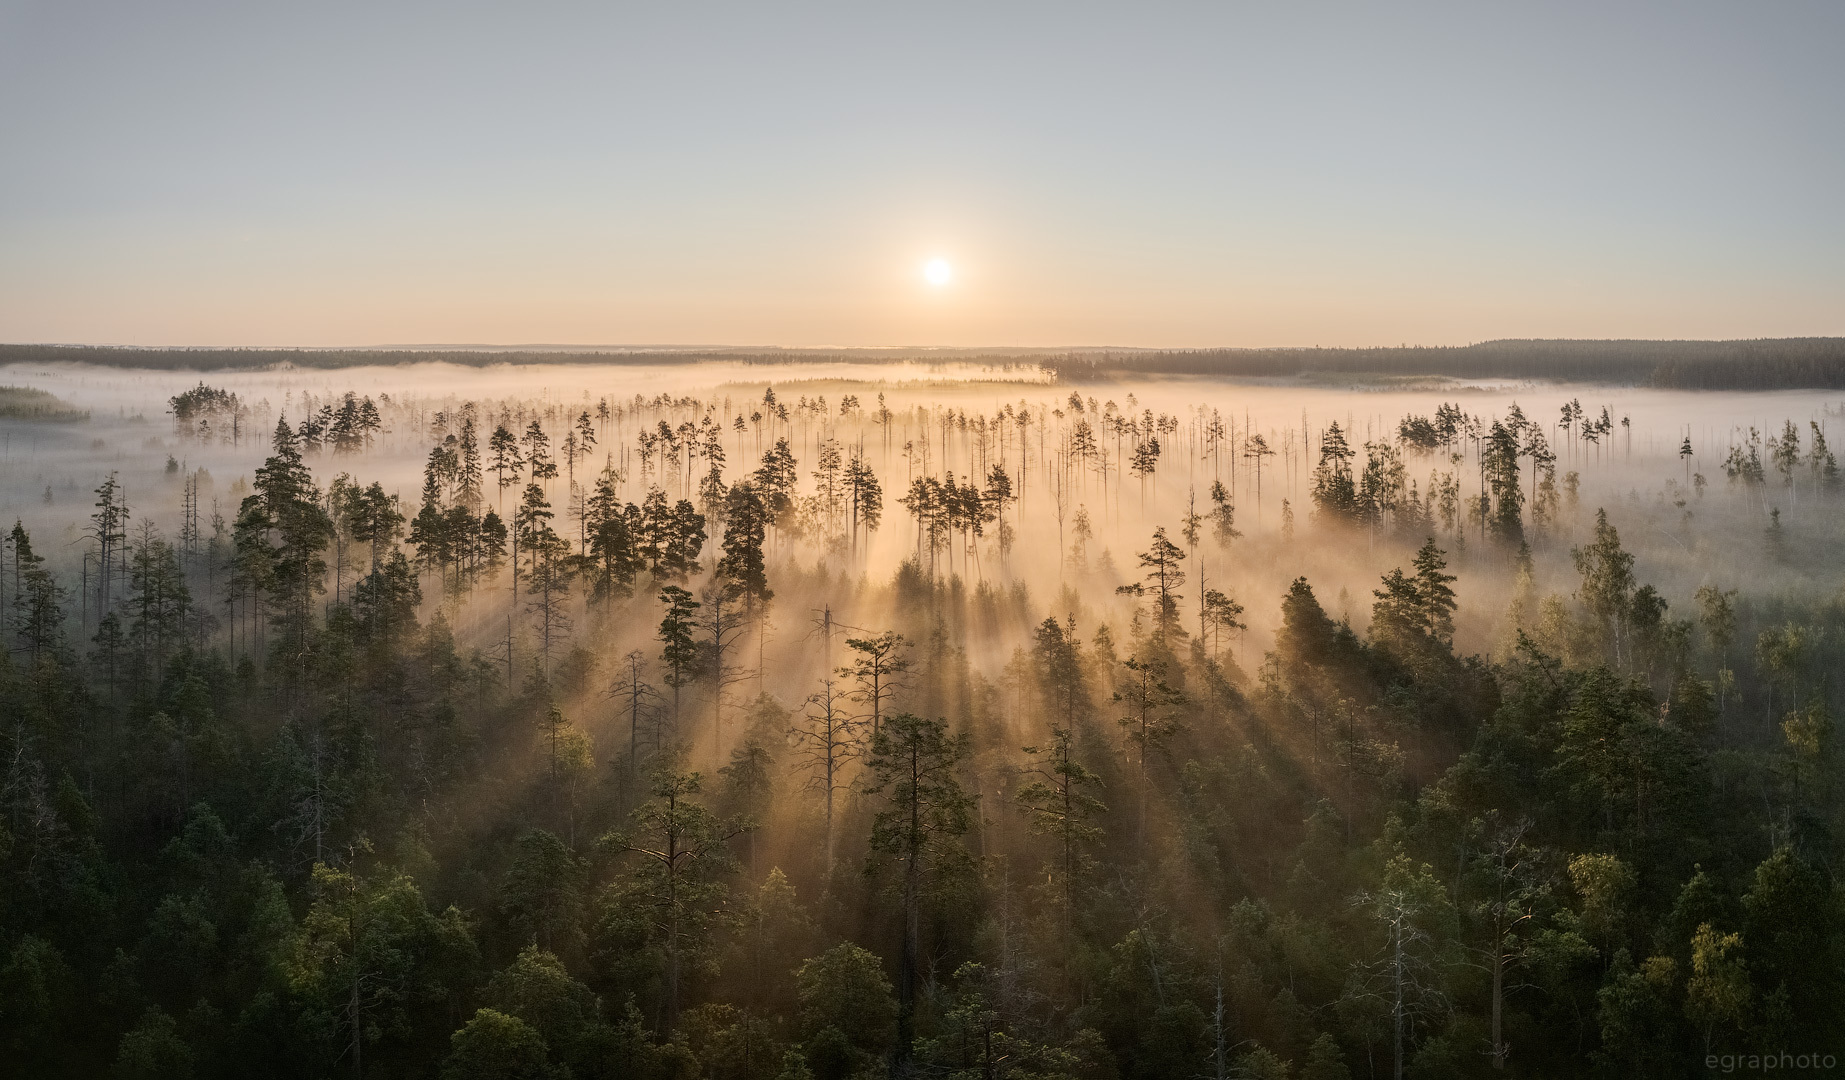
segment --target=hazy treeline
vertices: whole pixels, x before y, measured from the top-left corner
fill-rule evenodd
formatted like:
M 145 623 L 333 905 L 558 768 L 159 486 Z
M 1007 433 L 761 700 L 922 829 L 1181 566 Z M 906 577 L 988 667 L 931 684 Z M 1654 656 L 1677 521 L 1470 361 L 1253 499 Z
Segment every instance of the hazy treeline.
M 215 371 L 262 370 L 285 365 L 305 369 L 336 369 L 416 363 L 446 363 L 467 366 L 557 364 L 639 365 L 716 361 L 752 365 L 779 365 L 910 360 L 952 360 L 961 362 L 1035 366 L 1045 350 L 926 349 L 828 350 L 721 348 L 651 350 L 645 349 L 396 349 L 188 348 L 158 348 L 60 345 L 0 344 L 0 364 L 66 363 L 156 370 Z
M 214 507 L 209 476 L 174 456 L 145 492 L 104 476 L 66 563 L 21 520 L 0 548 L 0 1034 L 9 1068 L 27 1076 L 980 1078 L 1691 1076 L 1711 1053 L 1837 1054 L 1845 1019 L 1845 896 L 1837 870 L 1844 805 L 1833 705 L 1845 691 L 1845 604 L 1835 592 L 1750 592 L 1752 561 L 1834 568 L 1845 490 L 1821 422 L 1792 418 L 1703 447 L 1674 430 L 1641 499 L 1630 417 L 1603 404 L 1479 415 L 1449 402 L 1362 433 L 1350 417 L 1276 429 L 1195 400 L 1177 412 L 1058 388 L 1043 402 L 717 393 L 455 401 L 289 390 L 280 406 L 201 383 L 168 401 L 179 453 L 254 449 L 261 462 Z M 1661 587 L 1635 552 L 1643 529 L 1726 570 L 1694 588 Z M 421 483 L 399 495 L 391 453 L 414 447 Z M 1354 596 L 1305 567 L 1368 568 Z
M 38 345 L 0 345 L 0 363 L 79 363 L 126 367 L 208 371 L 262 369 L 285 364 L 309 370 L 425 362 L 480 366 L 496 364 L 652 364 L 706 360 L 762 365 L 909 360 L 941 360 L 1044 367 L 1060 378 L 1079 381 L 1110 375 L 1188 374 L 1227 377 L 1275 377 L 1317 373 L 1540 379 L 1650 386 L 1663 389 L 1748 390 L 1845 387 L 1845 338 L 1793 338 L 1722 341 L 1587 340 L 1498 340 L 1457 347 L 1301 348 L 1046 352 L 1042 350 L 753 350 L 749 349 L 645 350 L 557 350 L 165 349 Z
M 1388 347 L 1353 349 L 1236 349 L 1078 354 L 1044 361 L 1063 378 L 1079 379 L 1114 373 L 1177 374 L 1228 376 L 1289 376 L 1318 372 L 1376 376 L 1399 375 L 1438 375 L 1462 378 L 1543 379 L 1650 386 L 1663 389 L 1744 390 L 1845 387 L 1845 338 L 1797 338 L 1725 341 L 1499 340 L 1458 347 Z
M 41 389 L 16 386 L 0 386 L 0 419 L 23 420 L 59 423 L 73 423 L 87 419 L 89 413 L 60 400 L 54 395 Z

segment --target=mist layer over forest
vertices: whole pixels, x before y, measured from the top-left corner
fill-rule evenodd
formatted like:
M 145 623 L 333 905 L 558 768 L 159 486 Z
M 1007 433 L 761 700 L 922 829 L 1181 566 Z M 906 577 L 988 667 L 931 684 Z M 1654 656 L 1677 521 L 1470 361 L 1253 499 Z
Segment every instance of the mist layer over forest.
M 329 369 L 436 362 L 473 366 L 528 364 L 648 365 L 702 361 L 752 365 L 887 364 L 892 361 L 972 362 L 1011 368 L 1041 368 L 1065 380 L 1157 374 L 1185 374 L 1225 378 L 1284 377 L 1313 373 L 1573 380 L 1679 389 L 1845 389 L 1845 337 L 1721 340 L 1618 340 L 1524 339 L 1490 340 L 1463 346 L 1220 348 L 1181 349 L 777 348 L 670 346 L 399 347 L 394 349 L 176 348 L 0 344 L 0 364 L 35 365 L 79 364 L 187 371 L 252 370 L 282 366 Z
M 1371 372 L 1226 380 L 1183 366 L 846 359 L 802 363 L 447 364 L 205 372 L 32 363 L 0 372 L 37 420 L 0 418 L 0 515 L 17 523 L 3 547 L 5 813 L 0 1034 L 29 1075 L 992 1077 L 1691 1075 L 1712 1055 L 1835 1053 L 1844 997 L 1834 721 L 1845 629 L 1837 436 L 1845 402 L 1824 390 L 1725 392 Z

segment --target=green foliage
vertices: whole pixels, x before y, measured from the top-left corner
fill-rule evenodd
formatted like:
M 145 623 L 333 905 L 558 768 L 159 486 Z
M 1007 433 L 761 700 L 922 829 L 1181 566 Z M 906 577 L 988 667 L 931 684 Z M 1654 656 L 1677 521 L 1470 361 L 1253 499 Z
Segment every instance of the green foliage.
M 723 967 L 727 998 L 761 1016 L 792 1016 L 796 1011 L 796 971 L 819 939 L 818 928 L 787 875 L 778 866 L 770 870 L 759 887 L 742 903 Z
M 484 990 L 484 1001 L 492 1009 L 523 1022 L 541 1038 L 552 1062 L 568 1068 L 573 1077 L 615 1076 L 615 1058 L 647 1050 L 645 1040 L 608 1024 L 602 1016 L 598 997 L 587 985 L 571 976 L 557 957 L 535 946 L 528 946 L 505 968 L 493 975 Z
M 481 1008 L 452 1038 L 453 1049 L 442 1065 L 442 1080 L 561 1080 L 569 1075 L 567 1070 L 555 1068 L 547 1064 L 547 1045 L 538 1032 L 521 1020 L 489 1008 Z
M 1624 638 L 1636 584 L 1633 574 L 1634 556 L 1623 548 L 1617 530 L 1609 523 L 1606 510 L 1597 510 L 1593 544 L 1572 549 L 1572 556 L 1583 579 L 1579 594 L 1586 609 L 1598 622 L 1611 647 L 1616 664 L 1622 664 Z
M 694 636 L 696 630 L 695 613 L 701 605 L 688 590 L 668 584 L 661 591 L 659 599 L 666 609 L 658 631 L 663 647 L 662 660 L 667 666 L 667 683 L 677 692 L 698 676 L 697 666 L 701 656 L 698 644 Z
M 741 825 L 720 820 L 696 799 L 701 786 L 699 773 L 681 771 L 675 754 L 667 753 L 657 759 L 650 776 L 651 798 L 631 813 L 627 827 L 607 834 L 599 843 L 606 850 L 626 856 L 624 872 L 604 897 L 599 933 L 606 949 L 629 953 L 618 961 L 630 980 L 640 959 L 659 974 L 660 1031 L 670 1034 L 676 1025 L 685 979 L 706 970 L 715 958 L 714 930 L 726 919 L 727 876 L 735 867 L 726 842 L 743 830 Z
M 1742 900 L 1744 915 L 1742 937 L 1755 988 L 1761 1033 L 1770 1040 L 1793 1039 L 1798 1032 L 1837 1030 L 1845 1020 L 1845 990 L 1840 951 L 1841 904 L 1839 891 L 1822 870 L 1801 859 L 1793 849 L 1783 846 L 1757 866 Z
M 1334 421 L 1320 436 L 1319 461 L 1313 472 L 1312 498 L 1318 515 L 1330 524 L 1355 522 L 1359 514 L 1359 501 L 1350 463 L 1354 455 L 1339 424 Z
M 508 868 L 502 888 L 503 907 L 510 925 L 518 937 L 552 953 L 576 954 L 582 947 L 583 903 L 581 893 L 586 872 L 582 862 L 557 836 L 542 830 L 529 830 L 516 840 L 516 855 Z
M 1491 425 L 1481 453 L 1482 467 L 1492 494 L 1493 505 L 1488 520 L 1492 535 L 1503 544 L 1514 548 L 1524 540 L 1522 512 L 1524 497 L 1518 460 L 1522 453 L 1516 431 L 1495 420 Z
M 1125 628 L 1085 590 L 1100 566 L 1079 566 L 1050 610 L 1013 582 L 1005 536 L 1068 458 L 1064 485 L 1116 484 L 1137 448 L 1144 478 L 1224 457 L 1229 431 L 1201 415 L 1202 459 L 1181 419 L 1071 394 L 1065 418 L 1034 406 L 878 414 L 887 446 L 907 436 L 918 549 L 893 580 L 867 573 L 855 543 L 877 527 L 882 495 L 849 419 L 809 388 L 731 416 L 692 398 L 605 402 L 561 414 L 463 406 L 415 416 L 433 433 L 420 504 L 344 474 L 317 485 L 314 455 L 362 455 L 375 428 L 358 398 L 308 399 L 211 545 L 193 525 L 168 538 L 106 478 L 81 538 L 91 575 L 73 579 L 59 544 L 14 527 L 0 578 L 9 648 L 0 657 L 0 1052 L 19 1075 L 806 1078 L 917 1074 L 1026 1080 L 1209 1076 L 1688 1075 L 1705 1053 L 1820 1043 L 1845 1026 L 1836 709 L 1844 619 L 1832 598 L 1701 587 L 1677 620 L 1690 581 L 1621 545 L 1649 520 L 1613 505 L 1590 525 L 1560 505 L 1547 443 L 1520 411 L 1493 422 L 1447 405 L 1355 458 L 1343 427 L 1321 437 L 1315 506 L 1380 568 L 1367 630 L 1345 590 L 1295 578 L 1276 607 L 1231 598 L 1225 547 L 1254 562 L 1289 550 L 1237 532 L 1227 486 L 1154 535 L 1133 571 L 1141 609 Z M 1797 554 L 1833 497 L 1818 428 L 1738 447 L 1739 498 L 1798 493 L 1782 521 Z M 188 391 L 180 436 L 200 439 L 251 410 L 226 394 Z M 1494 659 L 1468 655 L 1498 612 L 1456 605 L 1498 595 L 1508 564 L 1517 584 Z M 1238 468 L 1279 467 L 1289 442 L 1244 431 Z M 1569 437 L 1618 438 L 1614 416 L 1565 407 Z M 1465 512 L 1454 452 L 1475 454 L 1487 500 Z M 1539 590 L 1576 530 L 1574 597 Z M 763 451 L 752 475 L 724 477 L 728 431 Z M 1185 560 L 1200 558 L 1195 636 L 1180 628 Z M 647 433 L 637 476 L 620 453 L 589 471 L 622 430 Z M 813 637 L 769 617 L 812 601 L 821 618 Z M 1425 452 L 1439 470 L 1423 496 L 1405 469 Z M 1506 544 L 1464 551 L 1470 523 Z M 490 511 L 485 472 L 515 505 Z M 1224 646 L 1257 657 L 1246 682 Z M 974 483 L 943 467 L 967 449 Z M 612 686 L 598 661 L 627 652 Z
M 1401 570 L 1393 570 L 1384 575 L 1382 587 L 1374 593 L 1378 601 L 1373 606 L 1371 636 L 1411 655 L 1433 646 L 1445 651 L 1453 635 L 1454 592 L 1450 586 L 1456 577 L 1443 572 L 1447 565 L 1441 552 L 1430 538 L 1416 554 L 1414 577 L 1406 577 Z
M 890 1049 L 896 1037 L 897 1005 L 879 957 L 852 943 L 842 943 L 802 963 L 795 974 L 800 1006 L 800 1031 L 809 1064 L 817 1077 L 844 1076 L 864 1069 Z
M 1023 748 L 1034 760 L 1027 773 L 1033 778 L 1018 790 L 1016 797 L 1027 810 L 1033 830 L 1052 839 L 1061 855 L 1061 873 L 1053 873 L 1050 883 L 1056 887 L 1068 916 L 1075 912 L 1076 888 L 1095 866 L 1088 850 L 1103 838 L 1103 830 L 1091 822 L 1107 808 L 1089 789 L 1100 785 L 1100 776 L 1076 758 L 1074 734 L 1068 728 L 1052 727 L 1048 745 Z
M 587 535 L 586 550 L 578 559 L 584 575 L 590 582 L 589 599 L 592 603 L 604 604 L 632 595 L 634 580 L 645 565 L 640 536 L 640 511 L 630 503 L 623 503 L 617 492 L 617 480 L 611 469 L 605 469 L 596 480 L 593 493 L 584 503 L 584 525 Z
M 122 1080 L 190 1080 L 194 1076 L 195 1054 L 179 1034 L 177 1025 L 173 1018 L 156 1007 L 150 1007 L 135 1027 L 123 1035 L 115 1064 L 115 1075 Z
M 0 419 L 60 423 L 76 423 L 89 419 L 89 411 L 73 406 L 45 390 L 29 387 L 7 385 L 0 387 Z
M 337 1052 L 390 1060 L 414 1060 L 426 1054 L 433 1031 L 471 981 L 478 954 L 462 914 L 453 907 L 440 914 L 429 911 L 417 886 L 405 875 L 388 871 L 370 875 L 318 865 L 313 870 L 314 898 L 294 937 L 286 963 L 289 987 L 303 1002 L 303 1021 L 315 1042 Z
M 1186 634 L 1179 624 L 1180 618 L 1179 603 L 1183 598 L 1176 590 L 1187 579 L 1178 566 L 1186 557 L 1185 552 L 1167 538 L 1162 526 L 1155 529 L 1149 548 L 1137 556 L 1145 581 L 1117 588 L 1117 592 L 1141 596 L 1152 595 L 1155 630 L 1154 641 L 1162 648 L 1170 648 Z
M 975 804 L 959 782 L 958 771 L 971 750 L 966 734 L 949 736 L 945 722 L 927 720 L 907 713 L 890 717 L 872 738 L 867 766 L 872 778 L 866 793 L 883 797 L 883 805 L 871 819 L 869 871 L 895 870 L 901 907 L 902 931 L 898 980 L 899 997 L 898 1036 L 900 1055 L 907 1056 L 913 1034 L 913 1019 L 921 949 L 921 911 L 926 887 L 963 868 L 967 855 L 957 842 L 971 826 Z
M 1323 1033 L 1314 1040 L 1298 1075 L 1300 1080 L 1350 1080 L 1351 1074 L 1345 1062 L 1343 1054 L 1334 1038 L 1329 1034 Z
M 0 974 L 0 1040 L 9 1061 L 24 1069 L 39 1069 L 51 1073 L 57 1056 L 56 1043 L 69 1034 L 64 1027 L 77 994 L 76 974 L 51 942 L 28 934 L 13 947 Z

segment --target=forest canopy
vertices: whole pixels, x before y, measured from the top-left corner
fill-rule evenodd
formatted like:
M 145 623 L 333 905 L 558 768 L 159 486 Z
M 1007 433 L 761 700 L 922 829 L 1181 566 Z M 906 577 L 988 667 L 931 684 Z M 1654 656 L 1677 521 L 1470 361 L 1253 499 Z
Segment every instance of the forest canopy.
M 566 390 L 462 397 L 329 382 L 217 385 L 188 374 L 159 383 L 171 430 L 124 423 L 140 453 L 96 445 L 83 490 L 57 484 L 76 442 L 9 448 L 5 492 L 19 512 L 0 550 L 0 1036 L 16 1074 L 35 1077 L 988 1078 L 1682 1077 L 1769 1052 L 1836 1063 L 1845 1022 L 1845 795 L 1833 705 L 1845 691 L 1845 490 L 1820 398 L 1771 424 L 1656 424 L 1616 402 L 1467 397 L 1365 418 L 1349 405 L 1239 413 L 1232 388 L 1039 387 L 1015 401 L 937 387 L 679 386 L 650 395 Z

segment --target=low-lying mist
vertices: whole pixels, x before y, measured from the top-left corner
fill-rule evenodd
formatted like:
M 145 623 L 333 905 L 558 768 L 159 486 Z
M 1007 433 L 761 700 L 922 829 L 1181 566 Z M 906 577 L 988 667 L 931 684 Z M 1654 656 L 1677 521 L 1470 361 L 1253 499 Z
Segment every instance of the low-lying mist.
M 55 365 L 0 372 L 28 419 L 0 418 L 0 614 L 11 648 L 0 664 L 0 952 L 21 995 L 0 998 L 0 1032 L 46 1075 L 274 1075 L 736 1077 L 1275 1077 L 1689 1074 L 1702 1055 L 1837 1037 L 1841 1017 L 1840 773 L 1831 717 L 1845 671 L 1845 494 L 1831 441 L 1845 401 L 1821 392 L 1719 393 L 1429 377 L 1058 377 L 1034 366 L 903 363 L 409 366 L 198 373 Z
M 592 416 L 597 443 L 546 489 L 566 540 L 578 537 L 567 507 L 609 467 L 621 498 L 639 504 L 650 487 L 696 502 L 707 459 L 641 461 L 639 433 L 715 418 L 729 474 L 749 473 L 779 437 L 789 440 L 802 496 L 812 497 L 815 448 L 827 440 L 861 450 L 885 492 L 883 523 L 851 543 L 822 526 L 772 530 L 767 554 L 776 576 L 823 582 L 812 594 L 779 588 L 773 615 L 783 685 L 762 687 L 792 696 L 817 674 L 804 641 L 813 614 L 831 605 L 850 621 L 879 623 L 871 604 L 903 559 L 918 559 L 971 595 L 985 591 L 1008 597 L 1014 625 L 969 660 L 991 674 L 1045 615 L 1125 629 L 1135 605 L 1114 590 L 1136 578 L 1135 557 L 1158 527 L 1188 549 L 1187 571 L 1245 605 L 1247 632 L 1236 633 L 1236 655 L 1245 660 L 1265 652 L 1289 581 L 1305 575 L 1334 612 L 1363 631 L 1377 579 L 1432 536 L 1458 571 L 1457 648 L 1493 653 L 1508 641 L 1513 552 L 1491 539 L 1463 504 L 1481 493 L 1480 436 L 1515 405 L 1548 440 L 1559 503 L 1553 519 L 1527 528 L 1536 593 L 1576 591 L 1571 552 L 1604 508 L 1645 579 L 1682 613 L 1701 584 L 1734 589 L 1766 603 L 1835 592 L 1845 578 L 1836 508 L 1806 461 L 1813 423 L 1823 435 L 1845 412 L 1845 400 L 1823 392 L 1717 394 L 1581 385 L 1419 380 L 1227 382 L 1203 378 L 1141 379 L 1054 385 L 1007 370 L 907 363 L 764 368 L 740 365 L 458 367 L 439 364 L 345 370 L 213 373 L 208 383 L 237 395 L 248 414 L 201 437 L 178 430 L 168 400 L 202 382 L 196 374 L 73 367 L 7 371 L 0 379 L 48 391 L 91 415 L 75 424 L 1 422 L 0 516 L 22 520 L 63 575 L 78 579 L 97 485 L 116 474 L 133 517 L 178 536 L 186 476 L 196 476 L 200 520 L 233 519 L 280 418 L 295 424 L 350 392 L 378 403 L 383 424 L 359 453 L 309 452 L 307 462 L 323 488 L 339 473 L 383 488 L 413 515 L 440 415 L 453 433 L 462 404 L 475 403 L 482 442 L 499 421 L 520 434 L 536 418 L 558 446 L 579 414 Z M 1354 528 L 1320 521 L 1311 494 L 1320 441 L 1329 424 L 1340 425 L 1361 473 L 1371 444 L 1391 447 L 1399 484 L 1434 502 L 1434 484 L 1450 477 L 1460 502 L 1407 532 L 1395 516 Z M 995 465 L 1008 472 L 1014 498 L 998 515 L 1011 533 L 1003 546 L 994 520 L 971 546 L 960 533 L 928 559 L 915 521 L 897 502 L 915 477 L 951 475 L 983 489 Z M 458 597 L 426 589 L 470 641 L 503 633 L 510 581 L 478 581 Z M 1803 461 L 1785 476 L 1766 463 L 1761 481 L 1726 476 L 1723 464 L 1733 447 L 1762 447 L 1793 423 Z M 1404 417 L 1432 417 L 1447 403 L 1479 421 L 1475 434 L 1422 450 L 1400 438 Z M 615 656 L 652 639 L 646 624 L 631 639 L 579 614 L 573 639 Z M 1558 424 L 1567 402 L 1614 424 L 1591 441 Z M 1237 538 L 1226 543 L 1212 525 L 1212 484 L 1224 485 Z M 490 476 L 484 502 L 508 519 L 524 485 L 498 487 Z M 1133 471 L 1135 446 L 1154 438 L 1161 449 L 1144 474 Z M 1188 512 L 1205 517 L 1193 545 L 1181 539 Z M 1078 424 L 1088 424 L 1092 450 L 1071 446 Z M 763 417 L 765 390 L 789 416 Z M 718 553 L 714 534 L 700 557 L 707 571 Z M 1778 510 L 1779 540 L 1766 542 Z M 1152 431 L 1109 426 L 1121 419 Z

